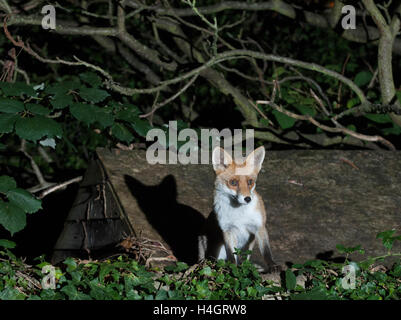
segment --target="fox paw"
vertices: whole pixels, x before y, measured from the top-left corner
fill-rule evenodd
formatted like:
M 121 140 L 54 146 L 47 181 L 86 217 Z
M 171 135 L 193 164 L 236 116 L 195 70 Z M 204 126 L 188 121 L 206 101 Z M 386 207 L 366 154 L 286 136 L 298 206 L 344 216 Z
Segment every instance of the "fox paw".
M 271 265 L 267 268 L 266 272 L 269 273 L 278 273 L 282 271 L 282 267 L 280 265 L 276 264 L 272 265 Z

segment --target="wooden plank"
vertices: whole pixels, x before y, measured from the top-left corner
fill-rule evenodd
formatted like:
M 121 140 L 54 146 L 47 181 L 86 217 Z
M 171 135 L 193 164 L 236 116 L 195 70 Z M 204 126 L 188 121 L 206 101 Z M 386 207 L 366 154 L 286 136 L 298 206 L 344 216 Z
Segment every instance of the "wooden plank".
M 336 244 L 351 246 L 362 245 L 366 250 L 366 255 L 382 255 L 385 251 L 380 241 L 375 239 L 376 233 L 393 228 L 401 233 L 401 152 L 395 152 L 316 150 L 305 151 L 269 151 L 258 179 L 257 189 L 264 199 L 268 212 L 268 229 L 274 256 L 279 263 L 292 262 L 301 262 L 318 257 L 331 258 L 339 255 L 336 251 Z M 143 233 L 149 238 L 161 241 L 172 250 L 180 260 L 192 262 L 196 259 L 196 230 L 212 209 L 214 181 L 214 173 L 211 165 L 152 165 L 146 162 L 145 151 L 130 151 L 98 149 L 97 153 L 103 164 L 132 227 L 137 234 Z M 360 259 L 364 257 L 356 254 L 351 258 Z M 401 247 L 398 243 L 395 249 L 400 251 Z M 257 253 L 254 258 L 258 260 Z

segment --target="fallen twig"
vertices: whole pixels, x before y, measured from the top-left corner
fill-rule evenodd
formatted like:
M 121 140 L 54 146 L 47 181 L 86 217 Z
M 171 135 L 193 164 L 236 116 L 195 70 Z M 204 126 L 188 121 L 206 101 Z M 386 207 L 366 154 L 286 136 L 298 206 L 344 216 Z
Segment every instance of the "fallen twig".
M 359 170 L 359 168 L 351 161 L 345 158 L 341 157 L 340 160 L 340 161 L 344 162 L 348 164 L 355 169 Z

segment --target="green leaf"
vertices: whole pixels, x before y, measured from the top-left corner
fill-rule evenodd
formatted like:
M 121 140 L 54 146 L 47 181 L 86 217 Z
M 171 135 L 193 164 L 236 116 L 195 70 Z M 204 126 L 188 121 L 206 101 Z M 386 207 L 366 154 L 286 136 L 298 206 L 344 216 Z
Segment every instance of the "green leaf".
M 174 265 L 169 265 L 165 267 L 165 270 L 169 272 L 180 272 L 185 270 L 188 269 L 188 265 L 186 263 L 182 262 L 178 262 Z
M 295 107 L 304 115 L 308 115 L 312 116 L 312 117 L 316 115 L 316 110 L 314 108 L 303 105 L 296 105 Z
M 131 125 L 132 127 L 137 133 L 138 134 L 143 137 L 146 137 L 148 131 L 152 129 L 153 128 L 149 123 L 147 120 L 140 119 L 139 116 Z
M 63 264 L 67 265 L 67 272 L 71 272 L 77 269 L 78 265 L 74 258 L 70 257 L 66 258 L 63 262 Z
M 13 131 L 16 120 L 19 119 L 19 115 L 17 114 L 0 114 L 0 133 L 9 133 Z
M 52 119 L 39 115 L 31 118 L 26 118 L 28 117 L 18 119 L 15 125 L 15 129 L 17 134 L 20 138 L 32 141 L 38 140 L 46 136 L 50 138 L 53 137 L 62 137 L 62 130 L 60 124 Z
M 11 249 L 16 247 L 16 243 L 12 241 L 4 239 L 0 239 L 0 247 L 6 248 L 7 249 Z
M 339 252 L 340 253 L 346 253 L 346 248 L 345 246 L 341 244 L 337 244 L 336 247 L 336 248 Z
M 70 107 L 70 111 L 73 116 L 78 120 L 83 122 L 89 125 L 90 124 L 94 122 L 95 122 L 95 120 L 93 116 L 93 110 L 94 106 L 92 105 L 81 103 L 75 103 L 71 106 Z
M 24 211 L 13 203 L 9 202 L 4 202 L 0 200 L 0 224 L 13 235 L 17 232 L 23 229 L 26 225 L 26 215 Z
M 162 289 L 158 291 L 156 295 L 155 300 L 167 300 L 168 298 L 168 292 L 165 290 Z
M 110 111 L 106 108 L 102 108 L 96 107 L 94 111 L 94 116 L 97 122 L 104 128 L 111 126 L 114 122 L 114 117 Z
M 199 272 L 200 275 L 211 276 L 212 274 L 212 269 L 208 266 L 204 268 Z
M 388 230 L 378 233 L 376 237 L 377 239 L 381 239 L 386 240 L 392 237 L 392 236 L 395 232 L 395 231 L 393 228 L 392 230 Z
M 111 113 L 111 110 L 106 108 L 101 108 L 90 104 L 76 103 L 69 108 L 74 117 L 83 122 L 89 125 L 96 122 L 99 122 L 103 128 L 107 127 L 112 125 L 114 121 L 114 117 Z
M 282 129 L 288 129 L 292 127 L 295 124 L 296 120 L 296 119 L 290 117 L 276 110 L 273 110 L 272 112 L 276 119 Z
M 22 82 L 9 83 L 7 82 L 0 82 L 0 88 L 6 96 L 19 96 L 23 94 L 25 94 L 32 97 L 36 96 L 36 92 L 33 88 L 33 87 Z
M 386 231 L 378 233 L 376 238 L 378 239 L 382 239 L 383 246 L 389 250 L 392 248 L 394 240 L 399 240 L 401 237 L 393 237 L 393 234 L 397 231 L 393 230 L 388 230 Z
M 326 300 L 330 299 L 328 292 L 321 288 L 317 287 L 316 287 L 311 290 L 307 292 L 303 292 L 298 294 L 291 294 L 291 296 L 290 296 L 292 300 Z
M 72 105 L 73 103 L 73 98 L 71 95 L 64 93 L 59 93 L 55 95 L 54 95 L 51 101 L 50 102 L 54 109 L 62 109 Z
M 107 91 L 96 88 L 90 88 L 82 87 L 84 88 L 80 88 L 79 93 L 82 98 L 86 101 L 94 103 L 97 103 L 103 101 L 107 96 L 108 98 L 109 94 Z
M 125 109 L 118 111 L 116 115 L 116 119 L 129 122 L 135 122 L 138 118 L 138 116 L 140 112 L 137 106 L 131 105 L 132 106 L 128 106 L 127 109 Z
M 17 185 L 14 179 L 11 177 L 3 175 L 4 176 L 0 176 L 0 192 L 5 194 L 6 193 L 10 190 L 14 189 L 18 186 Z
M 349 254 L 355 252 L 359 252 L 360 254 L 364 254 L 365 252 L 365 250 L 361 248 L 361 245 L 358 245 L 354 247 L 345 247 L 345 246 L 341 244 L 337 244 L 336 247 L 340 254 L 341 253 L 347 253 Z
M 114 136 L 119 140 L 124 142 L 129 143 L 134 139 L 134 136 L 132 134 L 123 124 L 115 122 L 111 128 L 111 132 L 113 136 Z
M 356 85 L 360 87 L 365 85 L 369 83 L 372 77 L 372 73 L 370 72 L 364 71 L 360 71 L 355 77 L 354 81 Z
M 351 98 L 353 99 L 349 99 L 347 102 L 346 107 L 349 109 L 353 107 L 360 102 L 359 98 Z
M 76 287 L 74 285 L 70 284 L 68 285 L 63 287 L 60 291 L 66 294 L 70 300 L 91 300 L 91 297 L 88 295 L 78 291 Z
M 0 293 L 0 300 L 23 300 L 25 299 L 25 295 L 16 289 L 11 287 L 7 287 L 2 291 Z
M 39 104 L 27 103 L 25 106 L 27 110 L 34 114 L 41 115 L 46 115 L 50 114 L 50 110 Z
M 375 263 L 375 259 L 373 258 L 368 258 L 368 259 L 361 262 L 359 262 L 359 264 L 360 268 L 365 270 L 369 268 L 369 267 Z
M 392 121 L 389 115 L 387 114 L 371 114 L 367 113 L 363 115 L 368 119 L 377 123 L 392 123 Z
M 21 101 L 10 99 L 4 98 L 0 98 L 0 111 L 4 112 L 5 113 L 13 113 L 13 114 L 24 111 L 24 105 Z
M 286 286 L 287 290 L 294 290 L 296 285 L 296 277 L 294 273 L 289 269 L 287 269 L 285 275 Z
M 382 131 L 384 135 L 400 135 L 401 133 L 401 129 L 398 125 L 394 124 L 393 123 L 393 127 L 388 128 L 384 128 L 380 130 Z
M 49 86 L 45 89 L 45 93 L 50 94 L 64 94 L 69 92 L 73 90 L 79 89 L 82 85 L 78 78 L 77 80 L 65 80 L 61 82 Z
M 270 126 L 270 124 L 268 120 L 263 118 L 261 119 L 260 120 L 260 124 L 265 127 L 269 128 Z
M 32 194 L 27 191 L 23 189 L 17 188 L 18 189 L 14 189 L 7 192 L 7 197 L 11 203 L 13 203 L 27 213 L 33 213 L 37 211 L 42 208 L 40 200 L 35 198 Z
M 102 80 L 96 73 L 92 72 L 84 72 L 86 73 L 82 73 L 78 76 L 82 79 L 81 80 L 88 84 L 92 87 L 98 87 L 101 85 L 102 81 Z
M 397 97 L 399 102 L 401 102 L 401 90 L 399 91 L 397 91 L 396 94 Z
M 273 79 L 275 79 L 279 77 L 281 75 L 286 72 L 286 69 L 285 68 L 280 66 L 280 67 L 275 68 L 274 72 L 272 76 Z

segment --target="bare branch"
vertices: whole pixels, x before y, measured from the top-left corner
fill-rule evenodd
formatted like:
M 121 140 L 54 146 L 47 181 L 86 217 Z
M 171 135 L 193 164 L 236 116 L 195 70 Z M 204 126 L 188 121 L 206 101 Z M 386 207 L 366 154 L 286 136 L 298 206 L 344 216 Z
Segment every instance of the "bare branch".
M 49 188 L 41 192 L 41 193 L 38 198 L 41 199 L 42 199 L 46 196 L 58 190 L 63 189 L 67 186 L 73 183 L 77 183 L 81 181 L 82 181 L 83 177 L 81 176 L 74 178 L 59 184 L 52 186 Z
M 270 101 L 258 100 L 255 104 L 266 104 L 272 107 L 276 110 L 292 118 L 303 121 L 308 121 L 323 130 L 334 133 L 340 133 L 347 134 L 356 138 L 364 141 L 375 142 L 380 142 L 384 145 L 391 150 L 396 150 L 392 143 L 382 137 L 377 135 L 373 136 L 366 135 L 358 133 L 343 127 L 339 128 L 339 127 L 334 128 L 322 124 L 309 115 L 299 115 L 285 109 Z
M 11 14 L 12 12 L 11 8 L 8 3 L 7 0 L 0 0 L 0 9 L 4 11 L 8 14 Z
M 118 38 L 126 45 L 134 51 L 139 55 L 145 59 L 153 63 L 170 71 L 174 71 L 176 69 L 177 65 L 175 61 L 168 63 L 161 61 L 159 57 L 159 53 L 154 50 L 149 48 L 135 39 L 135 38 L 126 31 L 125 24 L 125 13 L 123 4 L 120 3 L 117 10 L 117 20 Z
M 171 102 L 181 95 L 184 92 L 194 83 L 198 76 L 198 74 L 195 74 L 192 78 L 184 87 L 177 91 L 174 95 L 162 102 L 155 104 L 151 111 L 150 112 L 139 116 L 139 117 L 144 118 L 148 117 L 154 114 L 154 112 L 158 110 L 158 109 Z
M 26 140 L 22 138 L 21 143 L 20 151 L 30 160 L 31 166 L 34 172 L 39 183 L 39 186 L 34 187 L 30 189 L 29 190 L 29 191 L 34 190 L 38 188 L 46 188 L 52 185 L 54 183 L 51 183 L 47 182 L 43 176 L 43 175 L 38 166 L 31 155 L 26 151 Z
M 339 1 L 335 1 L 335 5 L 328 15 L 324 16 L 316 13 L 303 10 L 303 16 L 298 16 L 296 9 L 293 5 L 281 0 L 270 0 L 268 1 L 252 3 L 241 1 L 222 1 L 215 5 L 201 6 L 197 8 L 198 12 L 203 15 L 215 14 L 227 10 L 250 11 L 273 11 L 281 14 L 291 19 L 300 19 L 311 25 L 322 28 L 335 28 L 338 23 L 341 16 L 341 10 L 343 3 Z M 147 6 L 135 0 L 126 1 L 128 7 L 137 8 L 141 8 L 153 11 L 160 15 L 168 15 L 182 17 L 195 16 L 197 13 L 190 8 L 166 8 L 159 6 Z M 367 26 L 367 28 L 345 29 L 341 36 L 350 41 L 362 43 L 366 43 L 379 37 L 379 32 L 375 27 Z M 401 39 L 396 39 L 393 51 L 397 54 L 401 55 Z

